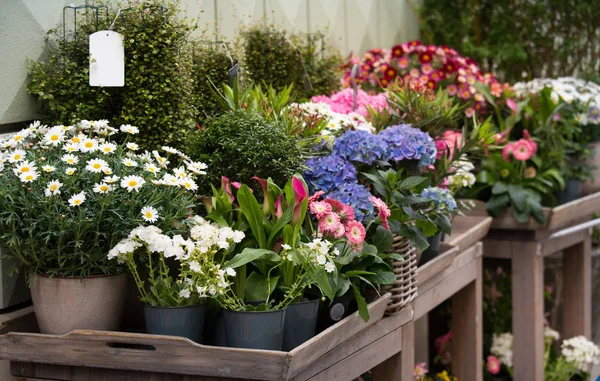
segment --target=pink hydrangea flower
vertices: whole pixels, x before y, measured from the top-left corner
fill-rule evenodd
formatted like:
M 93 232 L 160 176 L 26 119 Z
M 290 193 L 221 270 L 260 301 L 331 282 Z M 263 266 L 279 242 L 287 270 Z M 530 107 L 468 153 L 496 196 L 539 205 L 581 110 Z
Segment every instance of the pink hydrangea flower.
M 315 215 L 317 219 L 321 219 L 332 212 L 332 209 L 331 205 L 323 201 L 316 201 L 318 202 L 314 202 L 310 203 L 310 212 Z
M 499 374 L 501 365 L 500 360 L 496 357 L 491 355 L 487 357 L 487 370 L 493 375 Z
M 350 243 L 356 246 L 361 246 L 364 242 L 366 235 L 366 231 L 363 225 L 358 221 L 351 221 L 347 224 L 346 233 L 346 237 Z

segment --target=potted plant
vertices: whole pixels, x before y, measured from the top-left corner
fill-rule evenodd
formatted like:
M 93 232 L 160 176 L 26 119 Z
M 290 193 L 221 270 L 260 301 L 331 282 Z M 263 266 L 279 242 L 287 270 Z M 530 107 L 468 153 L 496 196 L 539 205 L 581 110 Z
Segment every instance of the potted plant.
M 125 125 L 117 129 L 110 126 L 107 120 L 95 121 L 83 120 L 75 125 L 47 127 L 37 122 L 14 135 L 10 140 L 3 142 L 0 186 L 0 243 L 10 249 L 9 256 L 23 265 L 23 269 L 29 276 L 35 312 L 42 332 L 60 334 L 76 329 L 98 329 L 113 330 L 118 328 L 125 301 L 126 274 L 123 266 L 107 258 L 108 251 L 138 225 L 154 221 L 164 231 L 176 230 L 175 222 L 185 217 L 193 203 L 194 173 L 203 173 L 201 163 L 187 163 L 159 180 L 159 172 L 167 172 L 169 161 L 179 162 L 184 155 L 168 147 L 169 157 L 154 152 L 137 153 L 138 144 L 128 142 L 128 137 L 139 132 L 135 126 Z M 112 140 L 121 138 L 122 144 L 117 144 Z
M 147 333 L 181 336 L 197 342 L 202 342 L 206 300 L 223 293 L 227 285 L 226 275 L 234 275 L 235 271 L 221 267 L 228 254 L 244 237 L 244 233 L 227 227 L 222 227 L 195 216 L 183 221 L 186 228 L 185 237 L 179 234 L 171 236 L 163 234 L 161 230 L 155 226 L 139 227 L 134 229 L 127 238 L 122 240 L 109 252 L 108 257 L 126 265 L 134 278 L 143 304 Z M 170 265 L 173 261 L 178 265 L 175 269 Z M 147 275 L 141 272 L 142 268 L 147 269 Z

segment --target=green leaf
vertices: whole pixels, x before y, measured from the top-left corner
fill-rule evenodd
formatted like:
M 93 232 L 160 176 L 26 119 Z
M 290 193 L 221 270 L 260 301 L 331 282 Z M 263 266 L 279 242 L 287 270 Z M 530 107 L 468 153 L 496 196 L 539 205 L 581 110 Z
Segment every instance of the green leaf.
M 429 179 L 425 177 L 411 176 L 402 181 L 400 185 L 399 184 L 399 189 L 410 189 L 419 185 L 428 180 Z
M 451 234 L 452 230 L 452 224 L 448 216 L 444 214 L 440 213 L 436 213 L 432 215 L 431 214 L 431 219 L 441 231 L 447 234 Z
M 243 184 L 240 188 L 237 194 L 238 202 L 242 211 L 248 222 L 259 247 L 262 249 L 267 249 L 266 244 L 267 244 L 263 224 L 263 215 L 262 210 L 251 190 L 247 185 Z
M 519 185 L 513 184 L 509 184 L 507 188 L 508 189 L 508 193 L 510 197 L 512 205 L 519 211 L 524 211 L 526 208 L 526 196 L 523 187 Z
M 508 191 L 508 187 L 506 183 L 500 182 L 496 182 L 492 188 L 492 193 L 493 195 L 497 195 L 505 193 Z
M 268 300 L 270 296 L 277 286 L 280 276 L 273 276 L 269 279 L 255 271 L 250 274 L 246 281 L 245 288 L 245 294 L 246 300 L 257 301 L 261 301 Z
M 393 284 L 396 280 L 396 275 L 393 271 L 388 268 L 384 268 L 383 266 L 377 265 L 377 267 L 373 266 L 372 265 L 370 269 L 372 270 L 373 274 L 369 275 L 368 273 L 362 276 L 371 282 L 371 283 L 381 285 L 386 285 Z
M 383 252 L 391 248 L 393 244 L 393 236 L 391 232 L 383 227 L 384 226 L 378 225 L 374 234 L 370 237 L 369 242 L 377 248 L 379 252 Z
M 225 265 L 225 267 L 236 268 L 261 258 L 266 257 L 270 260 L 276 260 L 278 257 L 280 261 L 279 255 L 270 250 L 264 249 L 245 248 L 242 252 L 236 255 L 229 261 Z
M 426 220 L 417 220 L 416 222 L 416 226 L 420 228 L 423 232 L 426 237 L 428 237 L 432 236 L 438 232 L 438 228 L 432 221 Z
M 335 297 L 340 297 L 346 294 L 350 288 L 351 284 L 351 282 L 347 279 L 343 279 L 343 278 L 338 281 L 337 286 L 337 290 L 335 294 Z M 333 300 L 333 298 L 328 296 L 329 300 Z
M 354 290 L 355 298 L 357 302 L 359 314 L 363 320 L 363 321 L 368 322 L 369 318 L 369 315 L 368 306 L 363 296 L 361 295 L 359 287 L 355 285 L 352 285 L 352 286 Z
M 487 211 L 491 216 L 496 217 L 500 216 L 507 208 L 510 202 L 510 198 L 508 194 L 503 194 L 498 196 L 492 196 L 486 204 Z

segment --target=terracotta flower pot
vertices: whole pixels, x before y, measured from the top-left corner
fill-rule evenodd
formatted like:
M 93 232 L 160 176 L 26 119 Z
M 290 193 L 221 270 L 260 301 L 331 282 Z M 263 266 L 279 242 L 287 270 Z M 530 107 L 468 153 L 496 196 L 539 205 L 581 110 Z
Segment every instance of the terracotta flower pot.
M 126 296 L 127 274 L 113 276 L 71 277 L 50 277 L 43 275 L 37 275 L 32 280 L 31 292 L 35 313 L 41 332 L 51 334 L 64 334 L 76 329 L 99 330 L 115 330 L 119 328 L 125 304 Z
M 587 163 L 594 166 L 592 173 L 594 180 L 589 180 L 583 183 L 582 193 L 584 196 L 587 195 L 598 192 L 600 191 L 600 141 L 591 143 L 589 145 L 593 152 L 593 156 L 588 159 Z

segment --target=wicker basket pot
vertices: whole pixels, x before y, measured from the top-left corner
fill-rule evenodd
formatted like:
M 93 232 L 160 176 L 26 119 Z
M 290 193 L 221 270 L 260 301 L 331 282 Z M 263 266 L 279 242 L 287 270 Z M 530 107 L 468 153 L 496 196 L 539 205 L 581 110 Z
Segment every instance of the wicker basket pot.
M 392 293 L 390 301 L 386 309 L 386 317 L 398 313 L 404 307 L 415 299 L 417 295 L 417 287 L 416 276 L 418 264 L 417 251 L 413 244 L 408 239 L 394 234 L 394 242 L 391 249 L 387 252 L 401 255 L 404 259 L 404 261 L 393 260 L 393 270 L 396 275 L 396 281 L 391 285 L 385 286 L 383 291 Z

